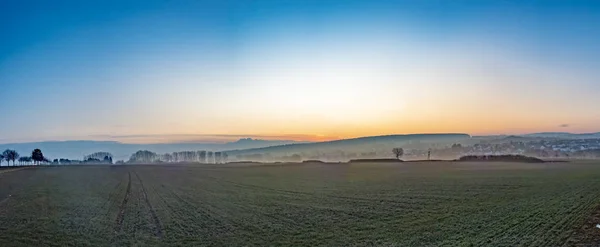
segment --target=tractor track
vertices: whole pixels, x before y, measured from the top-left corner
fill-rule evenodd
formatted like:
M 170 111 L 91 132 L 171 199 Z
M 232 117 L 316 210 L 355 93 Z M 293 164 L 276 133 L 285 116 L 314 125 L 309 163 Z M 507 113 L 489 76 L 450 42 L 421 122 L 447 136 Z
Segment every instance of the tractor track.
M 124 219 L 125 215 L 125 211 L 127 203 L 128 203 L 131 192 L 131 174 L 132 173 L 128 172 L 128 183 L 125 196 L 119 208 L 119 213 L 116 219 L 115 232 L 120 232 L 122 229 Z
M 154 235 L 160 238 L 164 237 L 163 236 L 163 232 L 162 225 L 159 218 L 158 217 L 154 208 L 150 202 L 148 198 L 148 195 L 142 180 L 136 172 L 134 171 L 135 176 L 136 176 L 140 183 L 144 197 L 144 200 L 150 211 L 153 221 L 154 221 L 155 229 Z

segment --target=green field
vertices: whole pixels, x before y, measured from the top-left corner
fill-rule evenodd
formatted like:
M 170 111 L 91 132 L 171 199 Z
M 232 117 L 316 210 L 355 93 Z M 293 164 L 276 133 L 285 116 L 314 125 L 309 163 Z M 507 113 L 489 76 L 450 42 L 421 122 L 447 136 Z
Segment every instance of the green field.
M 595 233 L 589 220 L 600 205 L 600 163 L 584 162 L 532 164 L 516 163 L 480 163 L 425 162 L 397 164 L 357 164 L 203 165 L 71 166 L 29 168 L 0 174 L 0 246 L 29 245 L 43 246 L 128 245 L 145 246 L 149 245 L 228 246 L 255 245 L 362 246 L 366 245 L 389 246 L 572 246 Z

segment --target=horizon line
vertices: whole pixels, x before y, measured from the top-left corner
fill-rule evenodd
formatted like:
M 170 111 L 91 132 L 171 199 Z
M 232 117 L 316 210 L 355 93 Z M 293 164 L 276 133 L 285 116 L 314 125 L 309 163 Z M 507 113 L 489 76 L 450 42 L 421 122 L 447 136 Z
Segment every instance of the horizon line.
M 545 132 L 537 132 L 514 134 L 499 133 L 489 134 L 473 134 L 457 132 L 444 132 L 388 134 L 347 137 L 342 138 L 338 137 L 318 135 L 295 134 L 285 135 L 247 135 L 225 134 L 148 134 L 126 135 L 89 135 L 90 139 L 82 138 L 52 138 L 37 140 L 10 141 L 6 142 L 0 139 L 0 145 L 54 142 L 110 142 L 124 144 L 137 144 L 141 145 L 164 144 L 224 144 L 239 141 L 243 139 L 249 139 L 263 141 L 271 141 L 308 142 L 313 143 L 335 141 L 374 137 L 390 136 L 423 135 L 462 134 L 467 135 L 472 138 L 474 137 L 507 136 L 519 136 L 537 134 L 570 134 L 575 135 L 598 134 L 599 132 L 556 132 L 549 131 Z M 191 139 L 167 140 L 174 137 L 214 137 L 206 139 Z M 155 137 L 155 141 L 127 141 L 127 139 L 150 139 Z

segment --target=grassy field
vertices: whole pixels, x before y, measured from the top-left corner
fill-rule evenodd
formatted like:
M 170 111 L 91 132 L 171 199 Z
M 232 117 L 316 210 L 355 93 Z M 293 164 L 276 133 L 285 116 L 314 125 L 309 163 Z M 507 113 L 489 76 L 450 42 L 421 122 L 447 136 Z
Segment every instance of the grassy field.
M 593 229 L 591 218 L 600 205 L 600 162 L 526 164 L 518 163 L 481 163 L 423 162 L 398 164 L 337 164 L 237 165 L 219 166 L 198 165 L 92 166 L 36 167 L 0 173 L 0 246 L 28 245 L 47 246 L 122 245 L 179 245 L 198 246 L 202 245 L 231 246 L 249 245 L 392 246 L 570 246 L 590 240 L 590 234 L 600 234 Z

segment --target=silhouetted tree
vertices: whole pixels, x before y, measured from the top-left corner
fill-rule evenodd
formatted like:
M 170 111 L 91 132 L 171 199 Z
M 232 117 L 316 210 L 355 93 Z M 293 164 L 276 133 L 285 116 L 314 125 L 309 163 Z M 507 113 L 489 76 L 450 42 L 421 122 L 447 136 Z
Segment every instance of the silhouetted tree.
M 112 164 L 112 157 L 108 156 L 105 156 L 103 160 L 105 163 Z
M 28 156 L 24 157 L 20 157 L 19 160 L 19 161 L 21 165 L 26 164 L 30 164 L 32 160 L 31 157 L 27 157 Z
M 207 152 L 205 151 L 199 151 L 199 158 L 201 163 L 207 163 L 207 158 L 206 160 L 207 154 Z
M 213 152 L 209 151 L 207 153 L 207 162 L 205 163 L 209 163 L 212 164 L 213 162 Z
M 221 152 L 216 152 L 214 153 L 215 159 L 215 163 L 218 164 L 221 162 Z
M 15 162 L 20 156 L 20 154 L 15 150 L 10 150 L 9 157 L 10 161 L 11 159 L 13 163 L 13 166 L 15 166 Z
M 399 159 L 404 155 L 404 151 L 403 148 L 393 148 L 392 152 L 393 152 L 396 158 Z
M 163 161 L 167 162 L 171 163 L 169 162 L 173 162 L 173 156 L 171 154 L 167 153 L 161 156 L 164 156 L 162 157 Z
M 92 154 L 84 156 L 83 160 L 89 160 L 90 158 L 100 160 L 105 160 L 103 159 L 107 156 L 111 158 L 111 161 L 113 156 L 111 153 L 105 152 L 97 152 Z
M 32 160 L 38 164 L 39 165 L 40 163 L 45 161 L 44 155 L 40 149 L 34 149 L 31 156 Z
M 461 144 L 457 143 L 459 144 L 453 144 L 451 147 L 452 150 L 456 152 L 457 151 L 463 150 L 461 149 L 463 148 Z
M 11 150 L 7 149 L 1 154 L 2 160 L 6 160 L 7 162 L 7 166 L 10 166 L 10 154 Z M 1 159 L 0 161 L 1 163 Z
M 156 153 L 150 151 L 144 150 L 140 150 L 133 154 L 132 155 L 129 160 L 128 162 L 131 163 L 150 163 L 155 161 L 157 157 L 158 157 Z
M 228 157 L 228 154 L 226 153 L 222 153 L 222 161 L 223 163 L 227 163 L 228 159 L 227 161 Z

